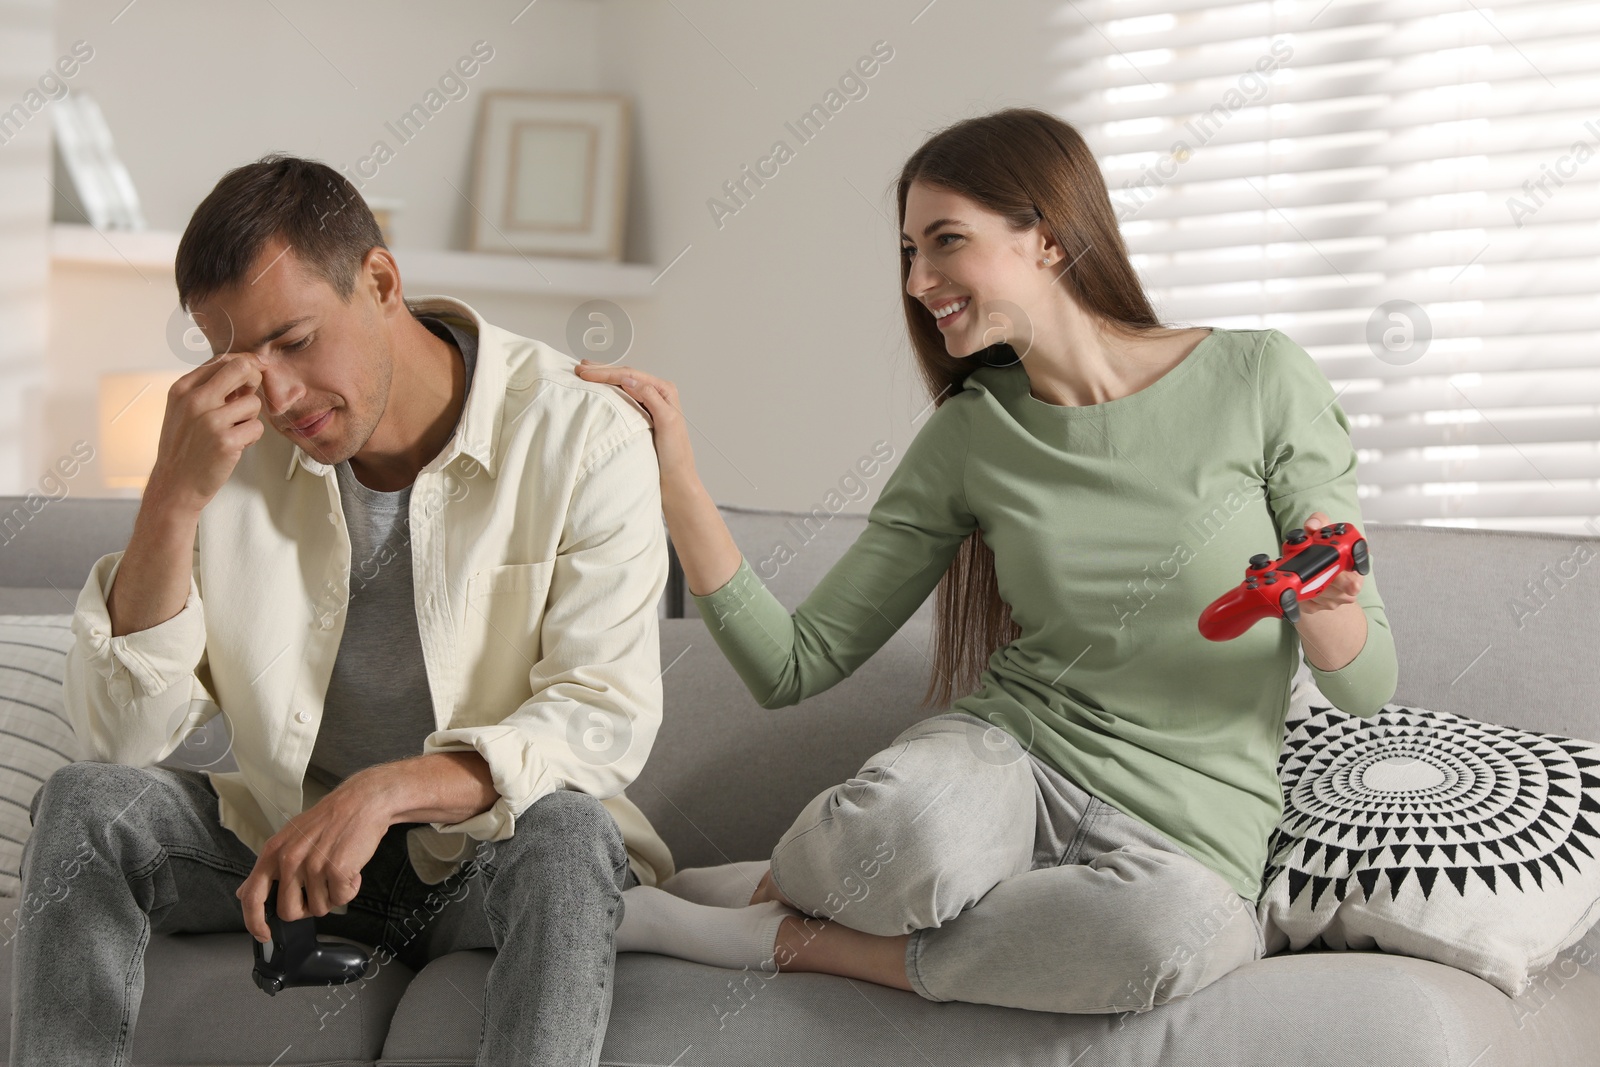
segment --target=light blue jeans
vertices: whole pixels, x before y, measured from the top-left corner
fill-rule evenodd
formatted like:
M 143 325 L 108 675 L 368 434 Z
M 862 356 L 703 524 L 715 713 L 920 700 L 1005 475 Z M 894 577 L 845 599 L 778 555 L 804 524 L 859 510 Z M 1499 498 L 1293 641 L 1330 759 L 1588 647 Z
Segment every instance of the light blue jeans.
M 21 901 L 15 935 L 11 1064 L 15 1067 L 128 1065 L 144 984 L 144 949 L 152 932 L 243 932 L 241 904 L 233 894 L 255 865 L 255 853 L 218 822 L 216 795 L 202 772 L 84 761 L 60 767 L 37 792 L 32 806 L 33 830 L 24 852 Z M 475 858 L 448 880 L 433 887 L 418 879 L 407 855 L 405 834 L 415 823 L 394 823 L 363 870 L 360 890 L 344 914 L 317 918 L 318 933 L 350 938 L 375 949 L 375 964 L 397 958 L 415 971 L 447 951 L 497 948 L 487 978 L 476 1063 L 588 1066 L 598 1063 L 611 1005 L 615 930 L 622 890 L 636 884 L 616 822 L 595 797 L 563 789 L 542 797 L 520 815 L 512 838 L 480 844 Z M 254 963 L 242 941 L 237 964 L 243 977 Z M 349 998 L 329 994 L 329 1015 Z M 282 1050 L 262 1049 L 262 1063 Z
M 1239 895 L 1228 881 L 1160 833 L 1097 797 L 1030 753 L 1009 733 L 965 712 L 951 712 L 918 722 L 865 762 L 858 775 L 817 795 L 781 838 L 770 857 L 773 883 L 804 912 L 885 937 L 910 933 L 904 968 L 914 990 L 928 1000 L 973 1002 L 1063 1013 L 1141 1012 L 1196 991 L 1264 953 L 1265 943 L 1254 902 Z

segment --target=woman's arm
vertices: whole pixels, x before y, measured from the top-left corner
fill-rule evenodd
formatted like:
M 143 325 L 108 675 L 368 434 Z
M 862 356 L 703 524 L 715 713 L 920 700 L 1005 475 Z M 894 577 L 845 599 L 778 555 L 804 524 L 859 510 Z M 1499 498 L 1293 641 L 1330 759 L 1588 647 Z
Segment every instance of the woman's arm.
M 611 382 L 627 390 L 651 414 L 660 460 L 664 514 L 693 598 L 712 635 L 760 705 L 772 709 L 797 703 L 845 678 L 882 646 L 926 599 L 977 522 L 967 506 L 963 476 L 969 430 L 956 396 L 934 411 L 887 480 L 863 532 L 792 615 L 764 585 L 737 548 L 720 512 L 698 479 L 674 385 L 626 367 L 578 365 L 585 379 Z
M 693 483 L 674 488 L 671 497 L 663 492 L 663 509 L 670 534 L 684 572 L 688 592 L 695 597 L 707 595 L 724 586 L 738 569 L 742 556 L 718 508 L 697 477 Z
M 574 369 L 583 380 L 606 382 L 621 387 L 650 413 L 660 475 L 663 513 L 691 595 L 709 594 L 727 583 L 739 567 L 742 557 L 720 512 L 699 479 L 675 384 L 625 366 L 599 365 L 584 359 Z
M 1358 458 L 1350 440 L 1349 423 L 1328 380 L 1309 354 L 1280 331 L 1269 330 L 1260 354 L 1257 376 L 1268 500 L 1280 538 L 1318 513 L 1362 527 L 1356 476 Z M 1395 696 L 1398 672 L 1397 652 L 1377 583 L 1381 560 L 1375 557 L 1367 576 L 1341 575 L 1330 601 L 1318 605 L 1319 597 L 1305 603 L 1298 628 L 1309 668 L 1320 692 L 1340 710 L 1363 718 L 1374 714 Z M 1337 594 L 1355 588 L 1353 603 L 1338 603 L 1347 598 Z
M 1304 648 L 1305 659 L 1312 668 L 1327 673 L 1336 672 L 1351 663 L 1364 647 L 1369 627 L 1365 611 L 1358 599 L 1365 577 L 1357 571 L 1345 571 L 1326 586 L 1314 598 L 1301 603 L 1299 621 L 1295 624 Z M 1312 534 L 1334 521 L 1325 512 L 1317 511 L 1305 520 L 1304 528 Z

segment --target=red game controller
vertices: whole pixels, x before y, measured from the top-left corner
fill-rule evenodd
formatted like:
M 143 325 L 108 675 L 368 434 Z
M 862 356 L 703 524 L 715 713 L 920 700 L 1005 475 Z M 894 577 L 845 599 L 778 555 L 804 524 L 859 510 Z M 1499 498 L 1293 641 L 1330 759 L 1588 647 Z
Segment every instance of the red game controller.
M 1312 599 L 1339 574 L 1351 569 L 1365 576 L 1371 568 L 1367 542 L 1352 524 L 1342 522 L 1324 526 L 1313 535 L 1303 528 L 1290 532 L 1284 544 L 1283 556 L 1275 562 L 1263 553 L 1252 556 L 1243 583 L 1216 600 L 1201 613 L 1198 625 L 1202 636 L 1214 641 L 1230 640 L 1242 634 L 1262 618 L 1278 616 L 1294 624 L 1300 619 L 1299 600 Z

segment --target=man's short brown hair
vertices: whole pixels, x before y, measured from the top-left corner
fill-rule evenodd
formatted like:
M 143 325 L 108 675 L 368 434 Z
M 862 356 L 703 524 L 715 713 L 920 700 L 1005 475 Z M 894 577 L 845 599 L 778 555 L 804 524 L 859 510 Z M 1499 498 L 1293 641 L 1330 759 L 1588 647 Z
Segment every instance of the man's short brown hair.
M 350 299 L 359 267 L 370 248 L 387 246 L 378 225 L 361 194 L 342 174 L 322 162 L 274 153 L 227 172 L 195 210 L 179 242 L 174 266 L 180 306 L 192 311 L 194 304 L 242 281 L 254 282 L 245 275 L 271 237 L 277 236 L 287 243 L 300 264 L 327 281 L 345 303 Z

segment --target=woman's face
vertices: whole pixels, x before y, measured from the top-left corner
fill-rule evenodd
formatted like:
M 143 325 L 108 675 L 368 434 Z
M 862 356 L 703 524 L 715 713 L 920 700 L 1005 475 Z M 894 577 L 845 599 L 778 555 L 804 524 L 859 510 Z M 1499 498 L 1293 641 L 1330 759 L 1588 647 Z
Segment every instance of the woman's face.
M 907 192 L 901 254 L 910 258 L 906 292 L 920 301 L 943 335 L 948 355 L 962 358 L 1004 341 L 1023 354 L 1031 333 L 1030 309 L 1045 297 L 1052 273 L 1038 262 L 1048 248 L 1039 226 L 1014 232 L 1003 217 L 963 195 L 935 185 L 914 181 Z

